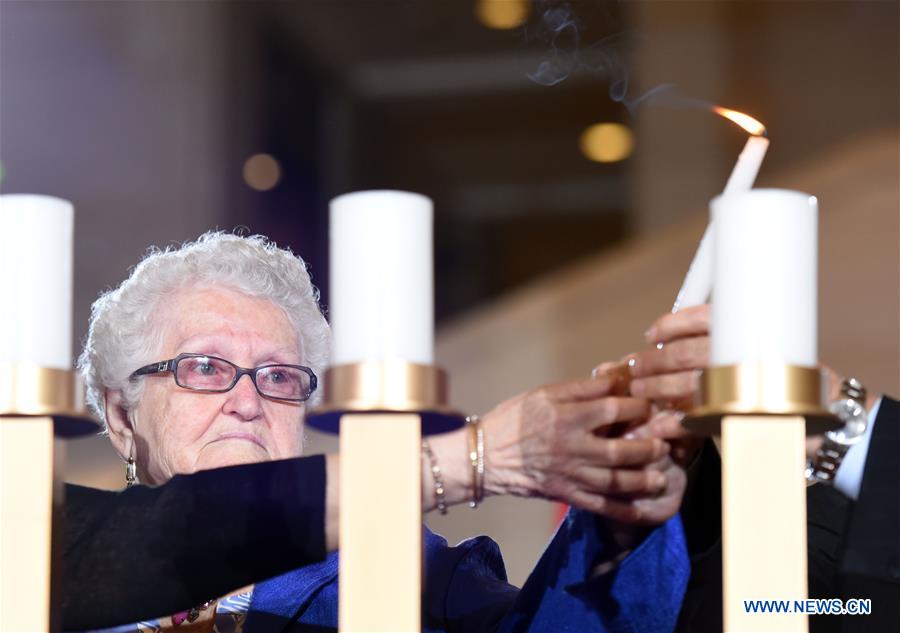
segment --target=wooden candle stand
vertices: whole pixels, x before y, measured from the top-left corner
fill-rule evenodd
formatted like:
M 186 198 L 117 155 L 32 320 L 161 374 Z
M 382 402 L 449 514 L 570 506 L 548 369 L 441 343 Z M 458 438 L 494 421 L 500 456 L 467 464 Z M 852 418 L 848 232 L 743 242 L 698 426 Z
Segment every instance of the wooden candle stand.
M 745 601 L 766 600 L 804 601 L 807 597 L 806 483 L 803 474 L 806 462 L 804 441 L 806 434 L 818 434 L 837 427 L 841 422 L 822 407 L 822 374 L 818 369 L 788 365 L 750 364 L 710 368 L 701 374 L 700 405 L 682 422 L 687 430 L 704 435 L 721 434 L 722 466 L 722 508 L 724 631 L 761 633 L 790 631 L 798 633 L 809 630 L 805 613 L 757 613 L 745 608 Z
M 447 379 L 444 371 L 432 366 L 393 360 L 361 362 L 333 367 L 326 372 L 324 383 L 324 403 L 310 414 L 306 423 L 325 432 L 340 432 L 340 536 L 339 629 L 344 632 L 389 633 L 417 633 L 421 628 L 422 530 L 421 489 L 421 436 L 462 427 L 464 417 L 447 406 Z
M 58 551 L 53 550 L 54 536 L 60 530 L 58 510 L 63 503 L 61 473 L 64 463 L 64 444 L 55 439 L 97 432 L 99 424 L 84 412 L 79 385 L 73 372 L 24 364 L 0 364 L 0 518 L 0 631 L 35 632 L 54 631 L 60 629 L 54 585 L 59 581 Z

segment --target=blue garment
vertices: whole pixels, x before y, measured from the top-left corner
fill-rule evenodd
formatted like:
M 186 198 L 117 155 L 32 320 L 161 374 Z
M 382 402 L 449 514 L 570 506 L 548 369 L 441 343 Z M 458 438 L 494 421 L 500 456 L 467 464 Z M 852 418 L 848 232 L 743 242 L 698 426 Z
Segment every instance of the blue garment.
M 425 592 L 423 600 L 423 629 L 424 633 L 539 632 L 667 633 L 674 629 L 689 574 L 689 564 L 681 520 L 677 516 L 652 531 L 636 549 L 611 571 L 591 579 L 591 571 L 596 561 L 603 559 L 606 546 L 593 514 L 571 510 L 521 590 L 509 584 L 498 545 L 486 536 L 475 537 L 450 548 L 444 539 L 425 528 Z M 326 560 L 256 584 L 243 632 L 281 631 L 332 631 L 338 624 L 338 554 L 333 552 Z

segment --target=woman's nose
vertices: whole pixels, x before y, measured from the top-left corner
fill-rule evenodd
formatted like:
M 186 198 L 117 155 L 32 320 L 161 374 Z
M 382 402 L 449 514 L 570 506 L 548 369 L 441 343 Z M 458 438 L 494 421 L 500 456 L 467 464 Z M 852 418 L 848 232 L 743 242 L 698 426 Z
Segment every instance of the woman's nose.
M 225 404 L 225 412 L 229 414 L 233 414 L 247 421 L 251 421 L 259 418 L 262 412 L 261 398 L 249 374 L 240 377 L 234 387 L 228 393 L 228 398 Z

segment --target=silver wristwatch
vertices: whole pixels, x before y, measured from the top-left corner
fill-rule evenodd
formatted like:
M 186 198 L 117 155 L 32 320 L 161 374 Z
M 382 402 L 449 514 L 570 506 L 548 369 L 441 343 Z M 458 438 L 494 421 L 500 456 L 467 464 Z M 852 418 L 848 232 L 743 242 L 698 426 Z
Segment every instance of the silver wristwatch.
M 848 378 L 842 382 L 840 397 L 829 405 L 829 411 L 845 423 L 841 428 L 826 433 L 823 443 L 807 466 L 805 475 L 808 481 L 831 483 L 843 459 L 850 447 L 861 440 L 865 432 L 868 422 L 867 412 L 865 408 L 866 390 L 856 378 Z

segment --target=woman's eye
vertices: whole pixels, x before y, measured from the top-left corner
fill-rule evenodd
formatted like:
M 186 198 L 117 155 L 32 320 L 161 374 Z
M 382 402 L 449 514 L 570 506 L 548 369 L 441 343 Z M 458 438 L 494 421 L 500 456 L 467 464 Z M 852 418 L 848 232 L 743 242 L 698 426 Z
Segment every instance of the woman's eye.
M 215 374 L 216 370 L 215 366 L 211 363 L 207 361 L 199 361 L 195 366 L 195 372 L 205 376 L 209 376 Z
M 287 377 L 284 372 L 277 371 L 269 374 L 269 380 L 274 383 L 281 383 L 287 380 Z

